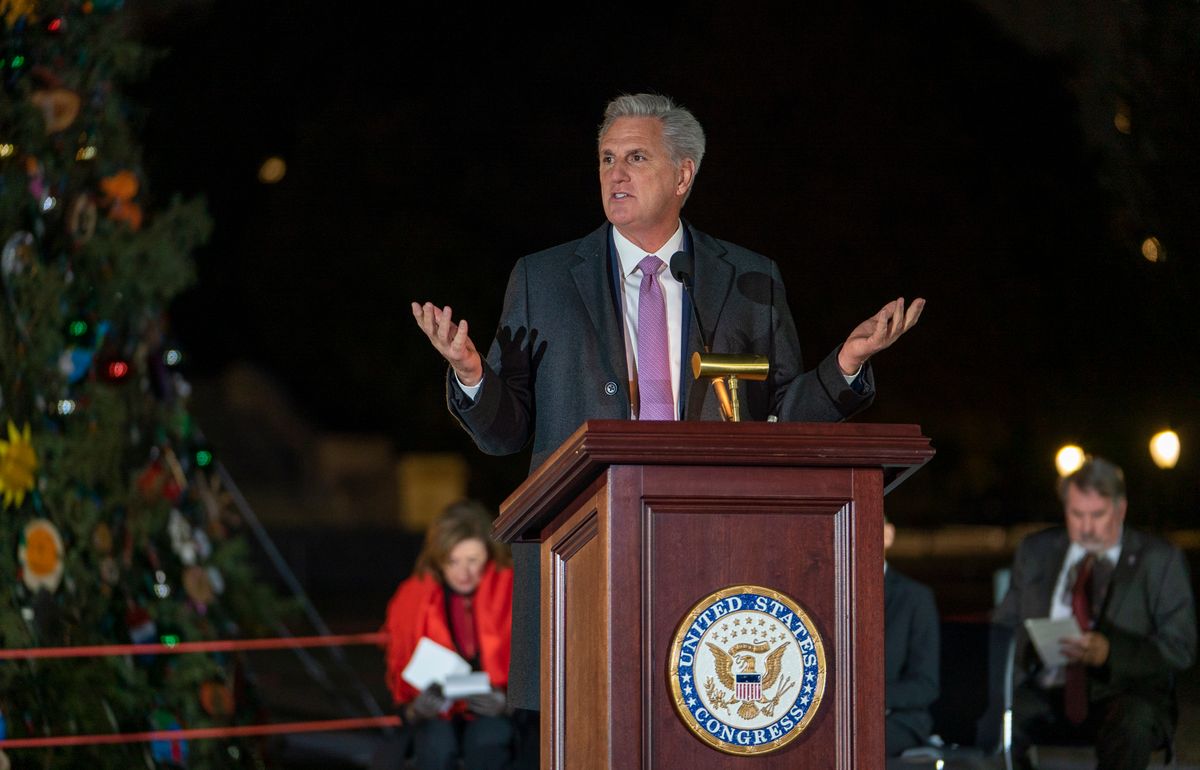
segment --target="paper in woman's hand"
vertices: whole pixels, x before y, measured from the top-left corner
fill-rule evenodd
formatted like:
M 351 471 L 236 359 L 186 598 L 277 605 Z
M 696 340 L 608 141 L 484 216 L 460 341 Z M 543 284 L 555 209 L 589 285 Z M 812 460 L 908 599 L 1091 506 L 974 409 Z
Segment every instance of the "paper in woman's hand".
M 421 637 L 407 665 L 402 673 L 402 678 L 416 689 L 422 691 L 432 684 L 445 684 L 447 677 L 457 674 L 464 674 L 471 671 L 470 664 L 456 652 L 426 637 Z
M 473 695 L 483 694 L 491 691 L 491 685 L 487 672 L 473 671 L 466 674 L 455 674 L 447 677 L 443 690 L 445 697 L 451 700 L 463 699 Z

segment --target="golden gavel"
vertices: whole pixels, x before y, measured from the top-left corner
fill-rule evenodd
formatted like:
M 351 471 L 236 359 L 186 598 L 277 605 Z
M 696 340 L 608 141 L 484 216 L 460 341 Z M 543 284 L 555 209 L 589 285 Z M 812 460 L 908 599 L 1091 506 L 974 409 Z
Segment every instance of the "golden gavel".
M 769 372 L 769 361 L 767 357 L 758 355 L 701 353 L 695 352 L 691 360 L 693 376 L 697 380 L 702 377 L 711 379 L 725 421 L 740 421 L 740 407 L 738 399 L 738 378 L 754 381 L 761 381 L 767 379 Z M 728 391 L 724 380 L 728 377 Z

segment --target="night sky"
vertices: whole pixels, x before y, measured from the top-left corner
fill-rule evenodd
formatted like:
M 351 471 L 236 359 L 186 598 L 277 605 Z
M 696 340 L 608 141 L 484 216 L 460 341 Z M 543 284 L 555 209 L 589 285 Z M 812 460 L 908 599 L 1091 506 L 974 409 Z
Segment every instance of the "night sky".
M 388 434 L 400 451 L 462 449 L 476 463 L 475 491 L 495 502 L 523 478 L 527 456 L 500 461 L 479 454 L 445 412 L 440 360 L 411 321 L 412 299 L 451 304 L 480 335 L 495 328 L 507 274 L 519 256 L 585 235 L 601 223 L 593 141 L 604 103 L 619 92 L 660 91 L 690 107 L 707 130 L 709 148 L 684 216 L 705 232 L 772 256 L 780 263 L 809 363 L 813 366 L 865 317 L 896 296 L 929 300 L 919 327 L 876 360 L 879 399 L 862 420 L 921 424 L 939 455 L 888 501 L 893 516 L 909 523 L 999 523 L 1055 517 L 1053 454 L 1067 440 L 1124 464 L 1131 480 L 1131 518 L 1156 526 L 1186 526 L 1200 501 L 1195 444 L 1200 440 L 1200 325 L 1196 318 L 1200 145 L 1197 141 L 1200 13 L 1195 3 L 1161 3 L 1152 14 L 1119 2 L 1073 3 L 927 2 L 884 11 L 851 1 L 830 9 L 689 3 L 674 7 L 607 6 L 573 13 L 414 11 L 392 4 L 215 2 L 174 2 L 142 13 L 145 38 L 171 51 L 137 93 L 147 107 L 146 160 L 153 193 L 204 194 L 216 223 L 213 238 L 197 255 L 200 283 L 175 304 L 174 326 L 198 382 L 241 360 L 272 372 L 321 429 Z M 1169 425 L 1182 435 L 1184 457 L 1172 472 L 1154 470 L 1145 448 L 1151 433 Z M 286 158 L 289 173 L 277 186 L 257 183 L 258 165 L 271 154 Z M 1148 235 L 1161 239 L 1168 259 L 1152 264 L 1140 252 Z M 1129 134 L 1117 130 L 1117 113 L 1130 117 Z

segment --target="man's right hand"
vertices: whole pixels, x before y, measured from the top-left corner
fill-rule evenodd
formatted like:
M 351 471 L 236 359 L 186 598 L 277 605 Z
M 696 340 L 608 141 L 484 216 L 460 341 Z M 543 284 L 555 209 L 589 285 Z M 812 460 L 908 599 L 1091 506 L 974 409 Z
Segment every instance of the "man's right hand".
M 452 309 L 448 306 L 440 309 L 428 302 L 421 304 L 412 302 L 412 311 L 416 322 L 435 348 L 453 368 L 460 383 L 465 386 L 472 387 L 480 383 L 483 376 L 482 360 L 469 336 L 467 320 L 463 320 L 456 324 L 452 320 Z

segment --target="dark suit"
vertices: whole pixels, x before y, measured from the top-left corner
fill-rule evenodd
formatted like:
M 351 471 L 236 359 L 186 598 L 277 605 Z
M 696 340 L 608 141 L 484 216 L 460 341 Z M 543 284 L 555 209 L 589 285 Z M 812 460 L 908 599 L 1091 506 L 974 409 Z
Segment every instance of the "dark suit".
M 930 707 L 939 696 L 940 638 L 939 620 L 933 593 L 928 587 L 898 572 L 889 565 L 884 579 L 885 625 L 885 691 L 887 754 L 894 757 L 906 749 L 927 743 L 933 727 Z
M 452 412 L 482 450 L 491 454 L 516 453 L 533 441 L 532 468 L 537 466 L 584 422 L 590 419 L 630 419 L 631 412 L 624 330 L 607 223 L 583 239 L 521 258 L 512 271 L 497 334 L 485 362 L 482 385 L 474 402 L 459 390 L 452 372 L 448 372 L 448 402 Z M 797 336 L 777 266 L 767 258 L 700 232 L 685 224 L 694 259 L 696 305 L 710 334 L 712 351 L 766 355 L 772 368 L 767 381 L 745 383 L 740 394 L 744 420 L 764 420 L 771 414 L 782 420 L 841 421 L 867 405 L 873 397 L 873 380 L 868 366 L 854 389 L 847 385 L 833 353 L 812 373 L 803 372 Z M 514 636 L 510 697 L 519 708 L 538 708 L 539 607 L 538 546 L 515 545 Z M 708 389 L 698 389 L 692 397 L 690 372 L 680 391 L 686 419 L 720 420 L 718 408 Z M 701 347 L 698 327 L 688 320 L 686 362 Z
M 1173 731 L 1177 711 L 1174 694 L 1174 675 L 1191 666 L 1195 659 L 1197 639 L 1195 606 L 1185 562 L 1180 550 L 1163 540 L 1125 527 L 1119 562 L 1114 568 L 1096 618 L 1095 629 L 1110 641 L 1110 654 L 1104 666 L 1088 669 L 1089 717 L 1082 732 L 1096 741 L 1100 767 L 1145 767 L 1141 760 L 1115 759 L 1107 741 L 1143 733 L 1157 737 L 1159 742 Z M 1057 527 L 1026 537 L 1015 552 L 1010 590 L 993 615 L 995 623 L 1014 629 L 1017 647 L 1014 670 L 1017 688 L 1014 704 L 1014 746 L 1018 751 L 1046 725 L 1053 731 L 1061 711 L 1061 693 L 1047 694 L 1035 681 L 1041 663 L 1021 624 L 1027 618 L 1048 618 L 1055 585 L 1070 543 L 1065 528 Z

